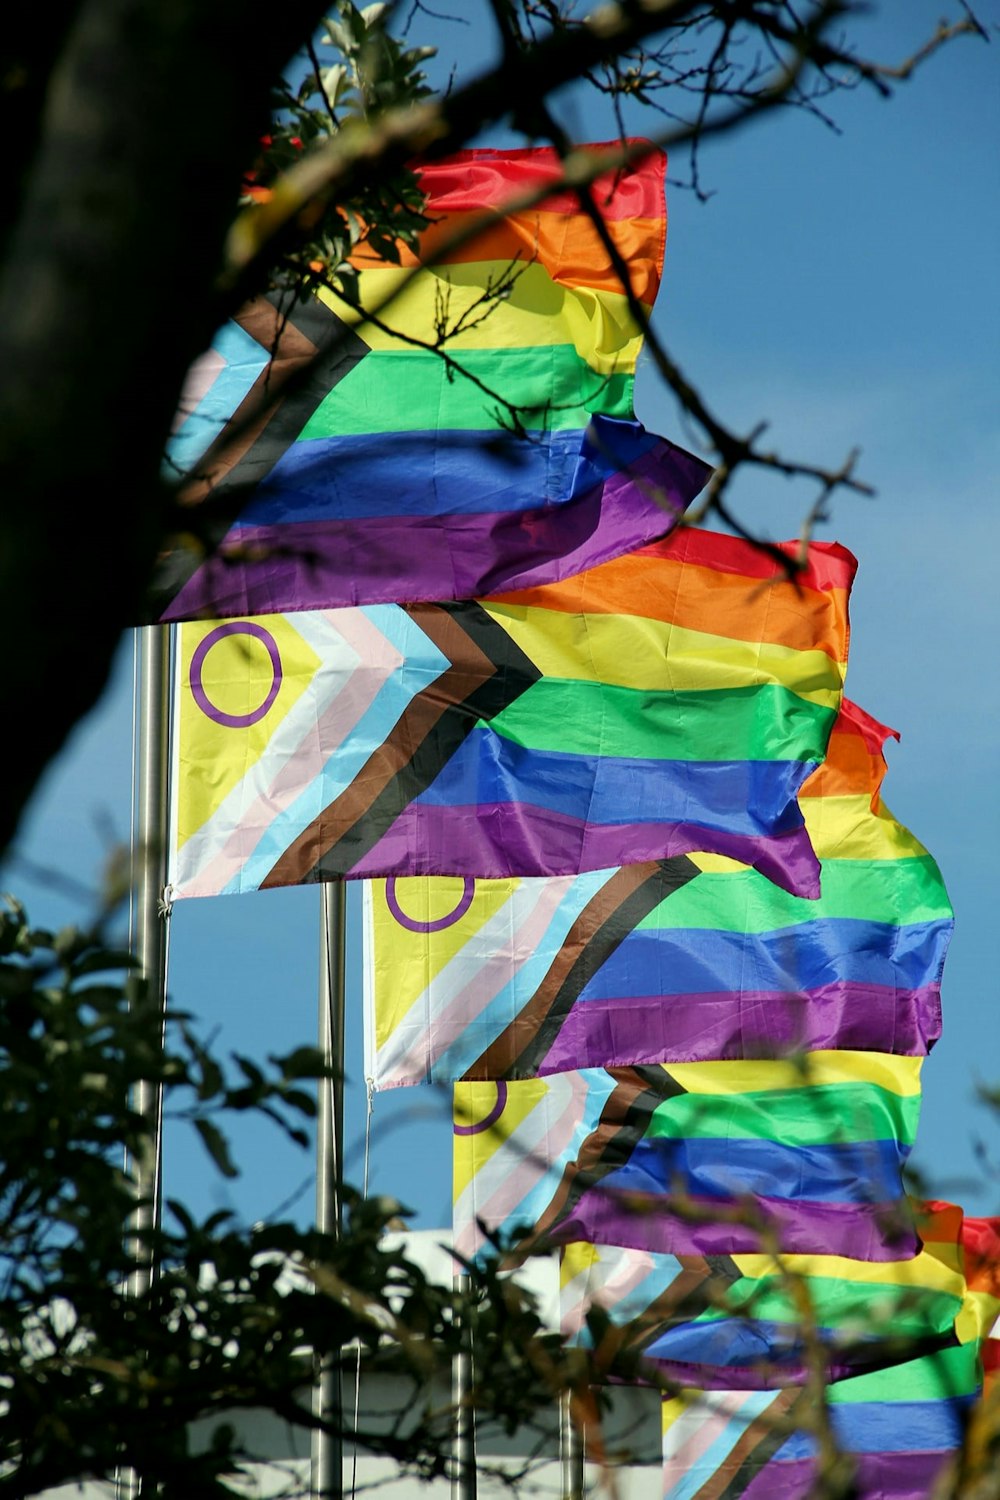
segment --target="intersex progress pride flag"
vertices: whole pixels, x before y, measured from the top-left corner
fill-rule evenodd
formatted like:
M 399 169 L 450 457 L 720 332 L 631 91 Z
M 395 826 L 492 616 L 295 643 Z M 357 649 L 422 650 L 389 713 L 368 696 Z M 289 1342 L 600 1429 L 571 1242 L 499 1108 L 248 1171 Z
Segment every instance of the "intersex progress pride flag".
M 982 1385 L 980 1354 L 975 1344 L 966 1344 L 831 1384 L 826 1392 L 832 1433 L 839 1450 L 851 1456 L 855 1475 L 854 1500 L 929 1500 L 940 1472 L 960 1449 L 968 1420 Z M 777 1391 L 705 1391 L 695 1388 L 663 1403 L 664 1500 L 811 1500 L 822 1468 L 816 1439 L 810 1428 L 815 1397 L 807 1390 L 790 1388 Z
M 646 432 L 633 416 L 633 384 L 642 334 L 599 236 L 572 193 L 557 191 L 526 207 L 505 210 L 560 179 L 560 163 L 550 148 L 466 151 L 418 168 L 430 223 L 416 255 L 400 244 L 398 266 L 377 258 L 362 243 L 351 263 L 356 276 L 354 304 L 330 292 L 257 298 L 226 325 L 191 373 L 167 458 L 196 528 L 209 532 L 208 553 L 182 535 L 162 561 L 150 613 L 162 621 L 271 613 L 372 603 L 457 599 L 564 577 L 666 533 L 709 478 L 710 467 L 673 443 Z M 650 310 L 662 275 L 666 220 L 663 154 L 652 150 L 633 164 L 596 180 L 595 195 L 642 306 Z
M 810 1352 L 803 1322 L 803 1298 L 808 1300 L 814 1336 L 823 1352 L 828 1382 L 947 1348 L 966 1339 L 975 1317 L 960 1241 L 962 1214 L 952 1205 L 934 1204 L 929 1211 L 915 1204 L 915 1218 L 922 1245 L 916 1256 L 901 1261 L 864 1261 L 829 1255 L 752 1254 L 685 1256 L 576 1242 L 561 1248 L 561 1331 L 570 1344 L 592 1350 L 592 1378 L 631 1382 L 661 1379 L 703 1389 L 765 1389 L 806 1383 Z
M 830 1384 L 825 1392 L 833 1439 L 854 1462 L 857 1500 L 927 1500 L 947 1463 L 958 1455 L 984 1385 L 984 1364 L 995 1346 L 990 1334 L 998 1305 L 1000 1239 L 997 1220 L 966 1217 L 954 1205 L 930 1204 L 930 1225 L 922 1214 L 918 1221 L 927 1233 L 927 1253 L 955 1263 L 964 1286 L 963 1306 L 955 1325 L 956 1341 L 949 1347 Z M 818 1448 L 812 1430 L 815 1397 L 809 1390 L 753 1391 L 706 1391 L 695 1386 L 663 1404 L 664 1500 L 809 1500 L 821 1469 Z M 958 1217 L 958 1245 L 946 1221 Z
M 555 1074 L 542 1079 L 454 1085 L 454 1224 L 456 1248 L 468 1258 L 485 1252 L 490 1231 L 506 1238 L 527 1230 L 529 1246 L 580 1241 L 681 1255 L 755 1253 L 770 1249 L 761 1234 L 771 1233 L 786 1253 L 827 1253 L 864 1260 L 898 1260 L 916 1255 L 919 1245 L 901 1179 L 919 1116 L 921 1058 L 834 1050 L 794 1060 L 681 1064 Z
M 170 877 L 175 897 L 209 895 L 344 877 L 438 874 L 465 876 L 562 875 L 704 849 L 738 858 L 803 897 L 817 897 L 819 868 L 796 800 L 803 782 L 822 760 L 840 704 L 848 640 L 847 605 L 855 559 L 837 544 L 813 544 L 805 573 L 791 582 L 771 558 L 732 537 L 688 529 L 559 584 L 457 604 L 370 607 L 181 626 L 175 722 L 173 854 Z
M 886 729 L 846 699 L 830 736 L 826 759 L 801 787 L 800 805 L 821 869 L 821 895 L 815 902 L 790 896 L 751 868 L 702 853 L 571 877 L 478 882 L 423 878 L 366 885 L 366 1006 L 373 1019 L 374 1053 L 366 1068 L 377 1087 L 461 1079 L 522 1078 L 577 1068 L 760 1057 L 833 1047 L 924 1054 L 940 1034 L 940 980 L 954 918 L 938 866 L 920 843 L 894 819 L 881 799 Z

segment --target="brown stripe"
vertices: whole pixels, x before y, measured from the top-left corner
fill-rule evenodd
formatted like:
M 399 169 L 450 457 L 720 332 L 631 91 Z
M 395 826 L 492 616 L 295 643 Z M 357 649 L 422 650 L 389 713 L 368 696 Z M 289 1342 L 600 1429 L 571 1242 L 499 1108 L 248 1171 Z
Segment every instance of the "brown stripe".
M 304 883 L 326 853 L 354 827 L 414 755 L 435 725 L 452 709 L 466 700 L 498 670 L 494 661 L 487 656 L 447 609 L 424 603 L 407 608 L 415 623 L 453 665 L 410 703 L 386 740 L 378 747 L 348 787 L 289 845 L 261 884 L 261 888 Z
M 643 1138 L 655 1109 L 666 1097 L 683 1091 L 666 1069 L 642 1067 L 606 1070 L 616 1081 L 616 1086 L 606 1102 L 598 1126 L 582 1144 L 575 1160 L 565 1167 L 560 1184 L 525 1244 L 548 1235 L 584 1193 L 598 1185 L 601 1179 L 627 1160 L 638 1141 Z M 651 1086 L 651 1077 L 655 1079 L 655 1086 Z
M 303 334 L 287 314 L 265 297 L 256 298 L 237 313 L 233 318 L 271 357 L 219 436 L 199 461 L 194 474 L 177 492 L 180 504 L 191 506 L 201 503 L 250 450 L 276 414 L 283 400 L 280 393 L 285 385 L 318 355 L 317 345 Z
M 518 1056 L 542 1027 L 557 996 L 571 969 L 603 925 L 627 897 L 642 886 L 660 868 L 655 861 L 622 868 L 597 892 L 572 925 L 559 952 L 541 984 L 527 1004 L 462 1077 L 468 1081 L 505 1078 Z
M 625 1323 L 609 1322 L 595 1343 L 592 1356 L 594 1372 L 598 1379 L 614 1377 L 620 1380 L 639 1381 L 648 1367 L 642 1360 L 643 1348 L 665 1329 L 690 1320 L 688 1316 L 678 1317 L 678 1308 L 700 1296 L 704 1305 L 704 1285 L 710 1278 L 710 1271 L 705 1260 L 690 1256 L 685 1268 L 666 1291 L 659 1296 L 641 1314 Z M 600 1301 L 589 1301 L 588 1305 L 600 1307 Z
M 728 1255 L 710 1256 L 683 1256 L 677 1257 L 684 1270 L 635 1320 L 637 1329 L 634 1342 L 644 1346 L 670 1329 L 693 1321 L 708 1309 L 718 1307 L 724 1303 L 724 1294 L 741 1275 L 733 1259 Z M 730 1313 L 734 1319 L 739 1315 Z
M 735 1446 L 712 1476 L 695 1493 L 693 1500 L 736 1500 L 747 1488 L 787 1439 L 788 1433 L 784 1431 L 776 1432 L 772 1425 L 773 1418 L 793 1414 L 798 1406 L 808 1406 L 811 1394 L 802 1388 L 789 1388 L 781 1391 L 765 1411 L 751 1422 Z

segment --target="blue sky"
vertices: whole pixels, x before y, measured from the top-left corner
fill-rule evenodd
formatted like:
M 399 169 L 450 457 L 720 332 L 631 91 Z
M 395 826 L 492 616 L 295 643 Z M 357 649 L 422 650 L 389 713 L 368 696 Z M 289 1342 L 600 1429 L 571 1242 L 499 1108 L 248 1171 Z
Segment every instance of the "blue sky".
M 860 90 L 829 102 L 840 133 L 793 111 L 773 115 L 706 149 L 701 166 L 709 202 L 671 186 L 665 274 L 654 320 L 672 352 L 724 421 L 744 430 L 767 418 L 775 446 L 792 456 L 836 465 L 858 445 L 860 474 L 878 489 L 875 499 L 839 495 L 819 537 L 844 543 L 858 557 L 847 693 L 902 736 L 888 747 L 887 803 L 938 858 L 956 911 L 956 929 L 944 976 L 944 1036 L 927 1061 L 916 1159 L 937 1192 L 978 1213 L 1000 1209 L 1000 1179 L 976 1158 L 977 1137 L 1000 1163 L 1000 1127 L 974 1099 L 976 1081 L 1000 1084 L 995 901 L 998 819 L 998 520 L 1000 329 L 997 248 L 1000 243 L 1000 40 L 963 38 L 934 58 L 888 102 Z M 278 1052 L 316 1037 L 320 894 L 304 889 L 179 902 L 172 918 L 168 985 L 173 1004 L 196 1013 L 223 1048 Z M 18 853 L 59 880 L 9 860 L 1 883 L 24 899 L 36 924 L 85 919 L 98 869 L 111 841 L 128 836 L 131 743 L 132 637 L 123 643 L 113 687 L 48 774 L 22 831 Z M 429 1088 L 378 1095 L 371 1123 L 370 1187 L 408 1202 L 422 1227 L 444 1226 L 450 1214 L 450 1101 Z M 253 1218 L 285 1210 L 307 1218 L 313 1204 L 312 1160 L 255 1128 L 236 1139 L 246 1171 L 234 1186 L 215 1178 L 181 1128 L 167 1128 L 165 1155 L 166 1192 Z M 794 536 L 814 495 L 809 488 L 762 472 L 741 480 L 734 497 L 740 517 L 771 537 Z M 936 26 L 944 0 L 886 5 L 857 31 L 882 61 L 907 55 Z M 361 1182 L 365 1115 L 357 961 L 349 965 L 347 1136 L 349 1175 Z M 693 447 L 697 443 L 647 364 L 637 380 L 637 411 L 648 427 Z M 614 128 L 572 93 L 558 103 L 563 124 L 579 140 L 606 139 Z M 471 64 L 483 32 L 477 26 L 442 29 L 442 63 Z M 1000 12 L 994 0 L 979 7 L 980 18 L 995 29 Z M 481 144 L 503 145 L 510 138 L 495 130 Z

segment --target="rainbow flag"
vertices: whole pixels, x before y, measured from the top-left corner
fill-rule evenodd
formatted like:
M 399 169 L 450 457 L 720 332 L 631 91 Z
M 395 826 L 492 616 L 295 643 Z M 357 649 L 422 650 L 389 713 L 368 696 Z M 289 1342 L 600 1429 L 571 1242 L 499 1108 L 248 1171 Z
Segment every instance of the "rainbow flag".
M 151 617 L 165 621 L 255 615 L 386 602 L 464 599 L 568 576 L 667 533 L 710 475 L 710 466 L 674 444 L 645 431 L 633 414 L 633 384 L 642 336 L 603 244 L 571 193 L 554 192 L 529 206 L 525 199 L 559 177 L 559 160 L 548 147 L 519 150 L 474 149 L 418 167 L 429 223 L 417 257 L 399 244 L 399 265 L 377 259 L 363 244 L 353 259 L 357 294 L 351 303 L 325 289 L 302 300 L 284 294 L 257 298 L 221 329 L 211 349 L 191 371 L 166 460 L 206 545 L 182 533 L 162 559 L 150 606 Z M 600 177 L 594 187 L 615 245 L 629 265 L 633 290 L 648 312 L 660 286 L 665 238 L 664 155 L 652 150 L 632 166 Z
M 576 876 L 479 881 L 426 877 L 373 882 L 365 887 L 365 986 L 375 1051 L 365 1068 L 377 1087 L 461 1079 L 520 1078 L 579 1068 L 774 1056 L 834 1048 L 925 1054 L 940 1034 L 940 981 L 954 918 L 939 869 L 922 845 L 897 822 L 881 800 L 886 728 L 844 699 L 822 765 L 804 782 L 798 799 L 821 870 L 821 895 L 815 902 L 791 896 L 750 868 L 719 856 L 696 854 Z
M 827 1391 L 831 1428 L 840 1450 L 852 1457 L 855 1474 L 854 1500 L 928 1500 L 937 1477 L 962 1445 L 965 1428 L 981 1387 L 981 1363 L 976 1345 L 965 1345 L 835 1383 Z M 793 1500 L 811 1500 L 819 1471 L 817 1442 L 811 1431 L 810 1396 L 805 1390 L 790 1388 L 779 1391 L 705 1392 L 693 1389 L 664 1404 L 664 1500 Z
M 989 1333 L 999 1302 L 982 1294 L 982 1268 L 969 1274 L 969 1240 L 984 1236 L 992 1248 L 992 1279 L 996 1278 L 1000 1247 L 999 1220 L 963 1219 L 959 1249 L 967 1286 L 964 1309 L 955 1326 L 959 1341 L 951 1347 L 829 1385 L 826 1394 L 831 1430 L 839 1449 L 854 1461 L 857 1500 L 925 1500 L 973 1431 L 984 1382 L 984 1355 L 994 1343 Z M 663 1404 L 664 1500 L 807 1500 L 814 1492 L 818 1464 L 811 1393 L 805 1390 L 707 1392 L 691 1387 Z M 961 1209 L 933 1204 L 936 1216 L 948 1209 L 962 1220 Z
M 568 1344 L 591 1350 L 592 1379 L 631 1383 L 662 1380 L 700 1389 L 756 1390 L 805 1383 L 808 1354 L 801 1303 L 806 1298 L 826 1360 L 827 1379 L 832 1382 L 950 1347 L 966 1338 L 971 1289 L 959 1239 L 962 1215 L 952 1204 L 913 1207 L 922 1247 L 914 1257 L 898 1261 L 869 1262 L 828 1255 L 755 1254 L 683 1256 L 574 1242 L 560 1250 L 561 1329 Z
M 761 551 L 728 536 L 686 530 L 559 584 L 457 604 L 370 607 L 182 625 L 176 691 L 171 886 L 175 897 L 210 895 L 328 879 L 423 874 L 470 876 L 562 875 L 704 849 L 741 859 L 786 888 L 815 898 L 819 868 L 796 800 L 802 784 L 823 758 L 841 700 L 848 639 L 847 601 L 856 561 L 837 544 L 812 544 L 806 573 L 793 583 Z
M 509 1082 L 459 1082 L 454 1085 L 454 1231 L 456 1248 L 469 1259 L 522 1239 L 517 1251 L 578 1241 L 681 1255 L 730 1255 L 773 1251 L 768 1235 L 787 1254 L 825 1253 L 861 1260 L 902 1260 L 916 1255 L 919 1245 L 901 1176 L 919 1121 L 921 1058 L 842 1050 L 805 1054 L 802 1058 L 748 1062 L 728 1061 L 572 1072 Z

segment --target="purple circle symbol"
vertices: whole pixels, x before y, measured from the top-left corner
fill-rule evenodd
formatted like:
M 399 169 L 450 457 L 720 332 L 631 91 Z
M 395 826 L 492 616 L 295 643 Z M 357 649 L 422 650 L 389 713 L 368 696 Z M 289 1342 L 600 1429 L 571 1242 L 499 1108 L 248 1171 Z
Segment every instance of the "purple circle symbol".
M 281 660 L 277 645 L 269 631 L 251 620 L 225 622 L 214 629 L 197 645 L 192 657 L 189 680 L 192 695 L 197 705 L 208 718 L 224 727 L 241 728 L 247 727 L 261 720 L 273 705 L 282 681 Z M 250 636 L 263 644 L 268 653 L 272 669 L 272 680 L 267 694 L 259 707 L 245 714 L 228 714 L 214 705 L 205 691 L 202 679 L 204 663 L 209 651 L 223 638 L 237 634 Z
M 391 914 L 399 925 L 410 931 L 417 933 L 430 933 L 440 931 L 458 922 L 468 910 L 472 902 L 475 890 L 475 880 L 471 877 L 463 877 L 463 890 L 458 902 L 452 911 L 437 919 L 424 922 L 417 920 L 405 914 L 399 904 L 396 892 L 396 876 L 390 876 L 386 882 L 386 903 Z
M 505 1081 L 501 1080 L 496 1082 L 497 1099 L 489 1113 L 480 1121 L 470 1125 L 454 1125 L 454 1134 L 464 1136 L 481 1133 L 489 1129 L 499 1118 L 507 1102 L 508 1087 Z

